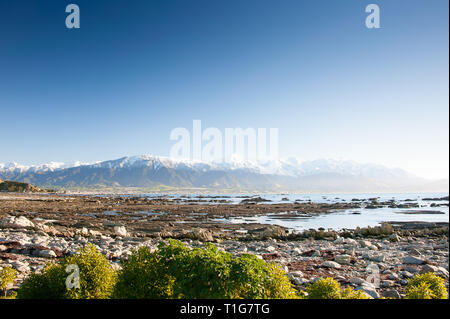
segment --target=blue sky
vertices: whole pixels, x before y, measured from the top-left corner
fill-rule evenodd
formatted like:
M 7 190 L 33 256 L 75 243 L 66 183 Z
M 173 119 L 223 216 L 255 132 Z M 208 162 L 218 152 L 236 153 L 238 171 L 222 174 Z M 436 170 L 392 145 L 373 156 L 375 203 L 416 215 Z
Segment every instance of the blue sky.
M 204 127 L 279 128 L 281 157 L 295 156 L 303 159 L 340 158 L 404 168 L 420 176 L 436 178 L 448 178 L 449 148 L 448 0 L 383 1 L 345 0 L 338 1 L 258 0 L 187 0 L 103 1 L 73 0 L 81 9 L 81 29 L 69 31 L 65 26 L 65 8 L 69 1 L 24 1 L 2 0 L 0 5 L 0 162 L 18 162 L 24 164 L 37 164 L 51 161 L 66 162 L 89 162 L 139 154 L 168 155 L 173 142 L 169 140 L 170 131 L 177 127 L 191 128 L 193 119 L 201 119 Z M 376 2 L 381 8 L 381 29 L 366 29 L 365 6 Z

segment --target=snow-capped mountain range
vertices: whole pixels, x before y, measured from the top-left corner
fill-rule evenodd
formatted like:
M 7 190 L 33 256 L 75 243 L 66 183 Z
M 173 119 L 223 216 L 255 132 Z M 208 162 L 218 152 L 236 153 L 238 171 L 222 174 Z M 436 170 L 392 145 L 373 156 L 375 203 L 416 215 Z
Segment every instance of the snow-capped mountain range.
M 387 174 L 391 176 L 404 176 L 409 174 L 405 171 L 400 169 L 390 169 L 382 165 L 368 164 L 362 164 L 352 161 L 348 161 L 328 159 L 322 159 L 311 161 L 301 161 L 295 158 L 292 158 L 269 161 L 265 163 L 250 161 L 233 160 L 226 162 L 218 163 L 214 163 L 191 160 L 175 159 L 166 157 L 147 155 L 140 155 L 138 156 L 124 157 L 119 159 L 93 163 L 86 163 L 76 162 L 72 164 L 67 164 L 59 162 L 52 162 L 35 166 L 27 166 L 15 163 L 0 164 L 0 173 L 24 173 L 28 172 L 39 173 L 51 172 L 64 169 L 85 166 L 96 168 L 118 169 L 125 168 L 140 168 L 145 167 L 157 170 L 162 168 L 181 169 L 193 169 L 202 171 L 215 170 L 246 170 L 257 173 L 264 174 L 272 174 L 297 177 L 322 173 L 335 173 L 355 175 L 373 176 L 376 174 Z
M 362 164 L 352 161 L 325 159 L 302 161 L 292 158 L 269 161 L 264 163 L 236 160 L 220 163 L 212 163 L 190 160 L 184 160 L 148 155 L 141 155 L 88 164 L 77 162 L 70 165 L 56 162 L 35 166 L 25 166 L 14 163 L 0 164 L 0 179 L 22 181 L 40 186 L 63 187 L 132 187 L 155 187 L 166 186 L 174 188 L 201 188 L 217 190 L 224 189 L 232 189 L 254 191 L 341 191 L 407 191 L 413 188 L 419 190 L 428 187 L 430 191 L 448 189 L 448 182 L 443 184 L 418 178 L 401 169 L 394 169 L 374 164 Z

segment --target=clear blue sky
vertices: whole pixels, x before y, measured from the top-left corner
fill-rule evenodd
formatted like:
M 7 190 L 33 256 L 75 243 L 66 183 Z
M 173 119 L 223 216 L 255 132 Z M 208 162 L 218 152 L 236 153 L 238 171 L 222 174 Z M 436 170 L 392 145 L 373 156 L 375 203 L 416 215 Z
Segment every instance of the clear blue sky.
M 37 164 L 51 161 L 68 162 L 78 161 L 89 162 L 139 154 L 168 155 L 173 142 L 169 140 L 170 131 L 177 127 L 191 128 L 193 119 L 201 119 L 204 127 L 278 127 L 280 131 L 280 157 L 295 156 L 305 160 L 326 157 L 377 163 L 404 168 L 421 176 L 448 178 L 449 148 L 448 0 L 442 0 L 338 0 L 320 1 L 276 0 L 164 0 L 126 1 L 58 0 L 1 0 L 0 8 L 0 163 L 13 161 L 25 164 Z M 68 30 L 65 26 L 65 7 L 70 3 L 79 4 L 81 11 L 81 30 Z M 375 2 L 381 7 L 381 29 L 366 29 L 365 24 L 365 6 Z

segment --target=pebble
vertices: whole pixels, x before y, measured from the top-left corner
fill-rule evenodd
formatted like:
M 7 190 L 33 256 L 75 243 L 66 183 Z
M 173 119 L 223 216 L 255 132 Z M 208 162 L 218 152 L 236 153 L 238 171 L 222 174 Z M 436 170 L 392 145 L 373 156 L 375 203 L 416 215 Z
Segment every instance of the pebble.
M 403 263 L 406 264 L 415 264 L 419 265 L 425 263 L 425 261 L 423 259 L 415 257 L 416 256 L 408 256 L 404 258 L 403 259 Z
M 341 265 L 339 263 L 331 261 L 327 261 L 323 262 L 321 266 L 323 267 L 336 269 L 340 269 L 341 267 Z
M 235 257 L 245 252 L 255 253 L 260 260 L 264 254 L 277 252 L 281 255 L 274 260 L 286 271 L 291 282 L 296 286 L 302 286 L 329 275 L 342 283 L 348 282 L 373 298 L 385 297 L 392 298 L 400 298 L 396 286 L 400 285 L 405 286 L 415 274 L 431 272 L 448 279 L 448 246 L 443 239 L 423 238 L 419 241 L 412 237 L 410 243 L 402 239 L 398 241 L 373 239 L 358 240 L 340 237 L 333 241 L 322 240 L 286 241 L 277 241 L 273 240 L 240 242 L 235 240 L 224 240 L 217 244 L 220 251 L 231 252 Z M 87 227 L 80 228 L 77 235 L 74 228 L 70 237 L 42 234 L 28 228 L 0 228 L 0 253 L 11 253 L 5 241 L 16 241 L 21 245 L 15 251 L 16 260 L 0 259 L 0 267 L 10 264 L 20 272 L 18 283 L 32 271 L 35 271 L 57 256 L 53 249 L 72 254 L 89 242 L 94 243 L 106 255 L 112 254 L 118 258 L 126 258 L 136 246 L 143 245 L 156 249 L 160 239 L 130 237 L 125 227 L 116 225 L 112 228 L 113 234 L 91 230 Z M 376 276 L 378 270 L 382 275 L 379 288 L 366 281 L 369 276 Z M 203 243 L 197 240 L 182 240 L 188 247 L 202 247 Z M 32 251 L 24 248 L 33 244 L 48 248 Z M 115 259 L 110 261 L 114 268 L 120 269 L 120 260 Z M 433 266 L 424 262 L 433 260 Z M 23 220 L 23 225 L 29 224 Z M 372 267 L 370 271 L 365 268 Z

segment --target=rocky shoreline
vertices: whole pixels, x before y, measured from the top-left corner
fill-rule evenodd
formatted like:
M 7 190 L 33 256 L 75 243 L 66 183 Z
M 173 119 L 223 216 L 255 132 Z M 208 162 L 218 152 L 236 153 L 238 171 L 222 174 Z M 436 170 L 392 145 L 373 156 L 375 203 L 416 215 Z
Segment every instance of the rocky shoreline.
M 267 261 L 273 261 L 285 268 L 291 280 L 299 289 L 322 277 L 333 277 L 344 286 L 349 285 L 364 291 L 373 298 L 386 297 L 401 298 L 408 279 L 418 273 L 433 272 L 443 277 L 448 288 L 449 247 L 448 240 L 448 223 L 399 223 L 373 228 L 339 231 L 306 231 L 300 234 L 291 234 L 281 227 L 256 224 L 237 225 L 213 223 L 207 217 L 216 216 L 245 216 L 277 211 L 301 211 L 308 214 L 322 214 L 359 205 L 355 203 L 320 204 L 311 202 L 274 204 L 243 202 L 235 205 L 189 202 L 181 204 L 164 198 L 153 199 L 113 197 L 73 196 L 1 193 L 0 198 L 0 267 L 12 265 L 19 273 L 15 289 L 27 275 L 40 269 L 48 262 L 73 253 L 88 243 L 94 243 L 116 268 L 120 268 L 121 260 L 126 259 L 132 250 L 142 245 L 156 249 L 158 243 L 166 238 L 178 238 L 190 247 L 200 247 L 207 241 L 213 242 L 221 249 L 233 254 L 252 253 Z

